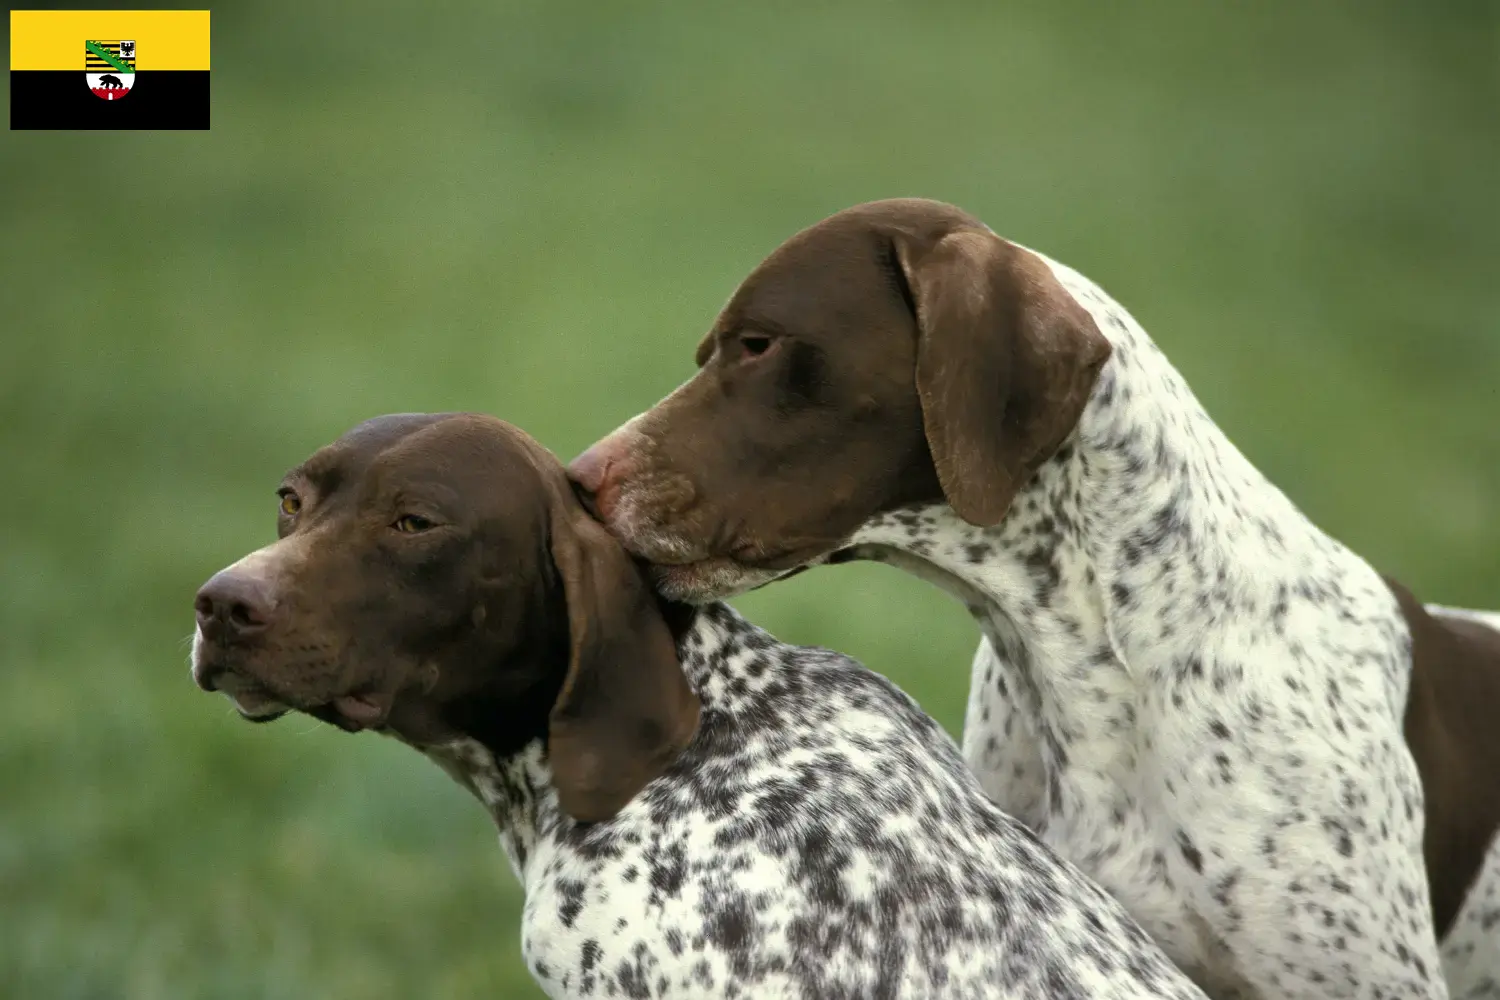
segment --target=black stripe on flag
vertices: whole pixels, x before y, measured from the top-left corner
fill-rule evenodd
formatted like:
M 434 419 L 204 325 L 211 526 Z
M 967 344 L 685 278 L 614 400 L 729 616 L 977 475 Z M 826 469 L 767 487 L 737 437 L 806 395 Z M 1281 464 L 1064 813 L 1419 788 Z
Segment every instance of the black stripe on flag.
M 135 74 L 131 91 L 115 100 L 104 100 L 94 95 L 82 71 L 10 71 L 10 128 L 18 129 L 209 129 L 210 71 L 177 71 L 157 70 Z

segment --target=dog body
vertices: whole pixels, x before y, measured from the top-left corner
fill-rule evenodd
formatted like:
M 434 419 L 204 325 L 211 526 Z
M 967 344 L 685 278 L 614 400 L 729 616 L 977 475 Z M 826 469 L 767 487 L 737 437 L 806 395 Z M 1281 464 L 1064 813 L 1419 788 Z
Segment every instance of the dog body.
M 1200 995 L 1114 901 L 993 805 L 974 781 L 952 741 L 912 701 L 883 679 L 835 652 L 785 646 L 721 604 L 699 610 L 679 641 L 682 663 L 704 706 L 698 736 L 672 766 L 610 820 L 579 826 L 558 807 L 540 742 L 503 762 L 473 741 L 426 750 L 477 794 L 494 816 L 526 897 L 522 942 L 528 967 L 551 996 L 601 996 L 806 998 L 867 997 L 1191 997 Z
M 245 717 L 264 722 L 296 709 L 349 730 L 374 729 L 419 748 L 477 796 L 491 813 L 526 895 L 522 947 L 529 970 L 553 998 L 936 998 L 1178 1000 L 1202 995 L 1113 899 L 992 803 L 943 731 L 895 686 L 838 653 L 785 646 L 722 606 L 659 605 L 621 547 L 578 506 L 555 459 L 511 426 L 480 417 L 405 415 L 368 422 L 291 472 L 283 486 L 278 541 L 215 575 L 198 593 L 193 672 L 200 686 L 228 694 Z
M 1072 442 L 1021 491 L 1001 525 L 976 528 L 941 504 L 902 509 L 872 520 L 850 540 L 858 554 L 911 569 L 973 600 L 986 639 L 977 653 L 964 734 L 965 756 L 995 799 L 1106 885 L 1211 994 L 1225 996 L 1377 995 L 1337 991 L 1336 983 L 1367 984 L 1404 998 L 1442 995 L 1421 850 L 1423 790 L 1402 732 L 1408 685 L 1407 630 L 1391 592 L 1374 569 L 1314 527 L 1229 444 L 1130 316 L 1077 273 L 1048 260 L 1060 283 L 1088 309 L 1115 349 Z M 1187 461 L 1212 474 L 1194 479 L 1177 474 Z
M 1500 633 L 1457 635 L 1455 616 L 1432 615 L 1304 517 L 1220 432 L 1165 357 L 1126 311 L 1076 271 L 996 237 L 970 216 L 934 202 L 900 200 L 857 207 L 798 234 L 751 273 L 699 346 L 696 377 L 578 458 L 571 471 L 604 519 L 634 553 L 656 562 L 658 585 L 680 600 L 722 597 L 816 564 L 858 558 L 887 562 L 944 587 L 967 604 L 985 635 L 975 656 L 964 753 L 994 799 L 1109 889 L 1207 991 L 1220 998 L 1444 997 L 1435 927 L 1448 931 L 1454 997 L 1491 996 L 1500 954 L 1484 914 L 1494 914 L 1494 833 L 1500 819 L 1492 784 L 1500 743 L 1473 706 L 1500 706 Z

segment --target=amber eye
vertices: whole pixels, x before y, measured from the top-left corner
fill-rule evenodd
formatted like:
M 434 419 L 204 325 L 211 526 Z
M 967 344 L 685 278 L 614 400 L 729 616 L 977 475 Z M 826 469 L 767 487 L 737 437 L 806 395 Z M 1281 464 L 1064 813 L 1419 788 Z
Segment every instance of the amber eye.
M 293 492 L 289 491 L 280 492 L 280 510 L 283 515 L 290 516 L 297 514 L 301 508 L 301 503 L 300 498 Z
M 408 514 L 397 519 L 392 525 L 398 532 L 412 534 L 419 533 L 430 529 L 433 525 L 431 521 L 421 516 Z

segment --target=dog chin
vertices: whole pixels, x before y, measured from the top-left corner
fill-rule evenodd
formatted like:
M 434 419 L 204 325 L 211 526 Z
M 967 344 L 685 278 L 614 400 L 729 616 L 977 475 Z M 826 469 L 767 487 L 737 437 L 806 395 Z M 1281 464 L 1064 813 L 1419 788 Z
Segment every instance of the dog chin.
M 273 722 L 288 714 L 290 710 L 285 708 L 265 709 L 252 713 L 235 703 L 235 707 L 243 720 L 251 723 L 260 724 Z
M 231 692 L 225 691 L 225 695 L 242 718 L 252 723 L 265 723 L 275 721 L 291 711 L 291 707 L 259 693 L 245 692 Z

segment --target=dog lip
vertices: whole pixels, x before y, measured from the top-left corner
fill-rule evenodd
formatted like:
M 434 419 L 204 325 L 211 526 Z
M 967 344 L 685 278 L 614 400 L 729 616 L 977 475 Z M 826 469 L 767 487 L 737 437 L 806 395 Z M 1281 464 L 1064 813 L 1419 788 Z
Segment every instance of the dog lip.
M 275 697 L 259 686 L 251 682 L 246 684 L 237 684 L 229 688 L 221 687 L 220 692 L 229 700 L 236 711 L 243 719 L 253 722 L 269 722 L 279 718 L 291 711 L 293 707 Z
M 238 664 L 229 659 L 205 656 L 200 651 L 192 667 L 191 674 L 199 689 L 225 697 L 239 716 L 247 721 L 260 723 L 274 721 L 295 708 L 288 701 L 273 692 Z
M 683 562 L 665 562 L 648 560 L 647 565 L 656 574 L 673 577 L 694 578 L 722 570 L 729 570 L 746 572 L 753 571 L 756 567 L 728 556 L 712 556 Z
M 751 589 L 759 590 L 763 588 L 795 577 L 811 568 L 811 564 L 802 564 Z
M 694 573 L 723 568 L 751 572 L 773 572 L 777 574 L 776 579 L 785 579 L 829 559 L 824 546 L 783 547 L 774 552 L 749 554 L 748 550 L 716 554 L 687 559 L 654 558 L 643 554 L 636 555 L 657 570 Z
M 779 573 L 766 580 L 767 570 L 741 563 L 726 557 L 717 557 L 687 564 L 650 566 L 651 580 L 658 591 L 674 599 L 693 603 L 706 600 L 721 599 L 758 588 L 761 584 L 775 579 Z
M 685 556 L 675 554 L 669 547 L 642 543 L 639 539 L 628 534 L 618 532 L 607 523 L 602 521 L 620 544 L 633 558 L 654 566 L 663 567 L 686 567 L 721 558 L 717 556 L 696 554 Z
M 219 690 L 219 680 L 228 670 L 228 665 L 222 662 L 222 658 L 209 655 L 206 651 L 209 650 L 208 640 L 202 638 L 199 632 L 195 646 L 190 672 L 193 681 L 200 690 L 211 693 Z M 213 649 L 214 654 L 221 651 Z

